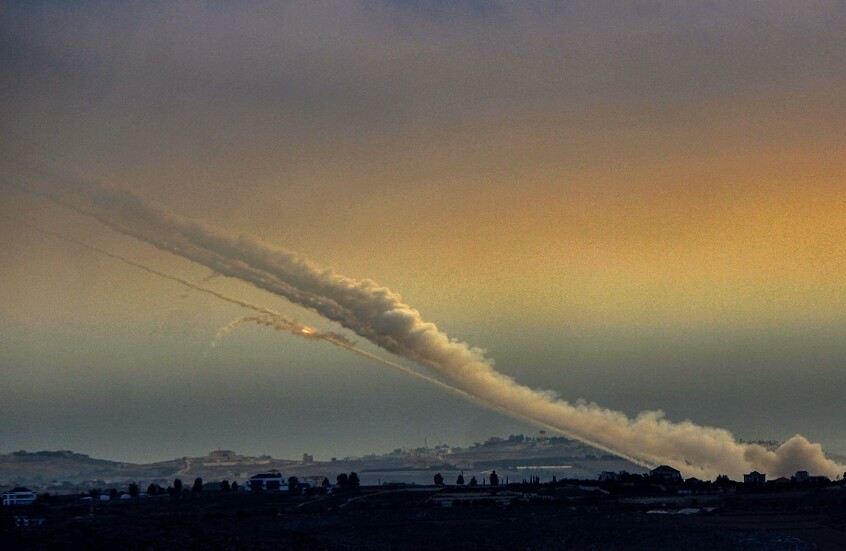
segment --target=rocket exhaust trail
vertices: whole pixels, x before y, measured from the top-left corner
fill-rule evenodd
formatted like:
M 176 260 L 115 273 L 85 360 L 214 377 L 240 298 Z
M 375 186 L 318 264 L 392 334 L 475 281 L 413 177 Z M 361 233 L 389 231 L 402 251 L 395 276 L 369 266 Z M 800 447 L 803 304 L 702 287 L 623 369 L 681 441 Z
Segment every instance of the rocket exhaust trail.
M 529 423 L 573 439 L 581 441 L 596 448 L 623 458 L 643 467 L 650 467 L 650 465 L 636 458 L 627 456 L 600 443 L 572 435 L 558 427 L 544 423 L 532 418 L 476 396 L 458 388 L 449 385 L 437 379 L 430 377 L 404 366 L 368 352 L 354 346 L 341 343 L 334 343 L 366 358 L 401 371 L 407 374 L 436 386 L 456 396 L 475 404 L 495 411 L 512 418 Z
M 214 348 L 221 338 L 242 324 L 251 322 L 266 326 L 278 331 L 313 340 L 321 340 L 347 350 L 362 357 L 398 371 L 432 385 L 453 395 L 478 405 L 572 438 L 581 440 L 597 448 L 624 458 L 645 467 L 650 466 L 635 458 L 628 457 L 601 444 L 578 438 L 557 427 L 543 423 L 476 396 L 395 362 L 386 359 L 359 348 L 342 334 L 333 332 L 321 332 L 307 326 L 296 320 L 292 320 L 273 310 L 244 301 L 196 284 L 182 278 L 165 273 L 122 256 L 23 221 L 18 222 L 44 234 L 69 242 L 91 251 L 119 261 L 157 276 L 180 284 L 193 290 L 207 294 L 226 302 L 259 312 L 262 316 L 247 316 L 239 318 L 228 324 L 218 331 L 212 344 Z M 208 280 L 214 278 L 215 273 L 203 279 Z
M 251 322 L 266 326 L 278 331 L 292 334 L 313 340 L 322 340 L 388 367 L 395 369 L 420 380 L 424 381 L 461 398 L 511 416 L 515 414 L 497 405 L 483 400 L 434 378 L 356 347 L 354 343 L 339 333 L 316 331 L 298 321 L 288 319 L 281 314 L 270 309 L 244 301 L 196 284 L 180 277 L 165 273 L 117 254 L 99 248 L 49 230 L 21 221 L 20 223 L 42 233 L 74 244 L 91 251 L 119 261 L 157 276 L 180 284 L 196 291 L 208 294 L 223 301 L 259 312 L 264 316 L 246 316 L 235 320 L 218 331 L 212 346 L 226 334 L 244 323 Z M 531 422 L 536 422 L 530 419 L 516 416 L 520 419 Z M 549 429 L 559 432 L 555 427 L 550 426 Z
M 354 342 L 348 339 L 344 335 L 334 332 L 321 332 L 298 321 L 285 318 L 278 314 L 271 315 L 265 314 L 261 316 L 247 316 L 236 319 L 220 329 L 217 333 L 212 343 L 212 347 L 216 347 L 218 343 L 224 336 L 243 324 L 251 322 L 271 328 L 277 331 L 290 333 L 296 336 L 312 340 L 323 340 L 332 344 L 353 346 Z
M 337 323 L 383 349 L 434 371 L 464 392 L 539 425 L 555 427 L 556 431 L 650 465 L 669 464 L 679 467 L 687 476 L 712 477 L 722 473 L 737 477 L 754 469 L 777 477 L 805 469 L 833 477 L 843 474 L 846 467 L 826 457 L 820 446 L 796 434 L 773 452 L 758 444 L 738 442 L 728 430 L 698 425 L 690 421 L 671 422 L 659 411 L 644 411 L 634 417 L 589 402 L 570 403 L 551 391 L 533 389 L 496 370 L 484 351 L 450 337 L 408 304 L 395 292 L 368 279 L 348 278 L 297 253 L 268 244 L 253 235 L 235 235 L 170 212 L 130 192 L 72 174 L 66 170 L 39 167 L 29 169 L 26 176 L 9 183 L 16 188 L 50 200 L 101 222 L 108 228 L 204 266 L 223 275 L 233 277 L 279 296 Z M 267 310 L 241 304 L 262 313 Z
M 611 453 L 644 467 L 650 466 L 635 458 L 628 457 L 599 443 L 595 443 L 588 440 L 577 438 L 555 426 L 542 423 L 496 404 L 483 399 L 422 373 L 359 348 L 352 342 L 341 335 L 334 333 L 323 333 L 321 339 L 367 359 L 396 370 L 432 385 L 453 395 L 475 404 L 513 418 L 533 424 L 562 435 L 582 441 L 605 452 Z M 235 320 L 218 331 L 215 342 L 242 324 L 251 322 L 266 326 L 276 330 L 284 332 L 289 331 L 286 327 L 278 325 L 275 319 L 256 316 L 247 316 Z
M 60 234 L 23 221 L 18 222 L 41 233 L 69 242 L 96 253 L 116 260 L 167 280 L 173 281 L 193 290 L 210 295 L 220 300 L 255 311 L 274 320 L 276 328 L 286 327 L 286 332 L 314 340 L 325 340 L 337 345 L 345 343 L 350 345 L 354 344 L 339 333 L 324 333 L 309 329 L 306 325 L 296 320 L 292 320 L 287 318 L 279 312 L 238 299 L 192 282 L 183 278 L 162 272 L 122 256 Z M 332 336 L 331 340 L 326 337 Z

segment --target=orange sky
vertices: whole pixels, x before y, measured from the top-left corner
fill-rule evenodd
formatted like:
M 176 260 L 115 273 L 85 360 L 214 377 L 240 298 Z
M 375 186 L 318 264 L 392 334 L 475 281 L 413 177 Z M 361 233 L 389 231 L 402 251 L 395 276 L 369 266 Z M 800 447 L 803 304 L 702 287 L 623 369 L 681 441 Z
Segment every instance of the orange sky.
M 18 6 L 4 10 L 1 39 L 6 51 L 0 93 L 4 182 L 47 159 L 68 169 L 131 190 L 176 212 L 297 251 L 350 277 L 370 278 L 388 286 L 450 334 L 493 351 L 503 372 L 574 399 L 584 397 L 630 413 L 663 406 L 669 417 L 723 425 L 747 437 L 786 437 L 811 425 L 832 445 L 846 450 L 842 407 L 824 400 L 809 410 L 808 399 L 844 385 L 846 293 L 846 66 L 843 61 L 844 15 L 837 4 L 778 2 L 758 5 L 721 2 L 689 7 L 657 0 L 626 7 L 610 2 L 518 6 L 505 3 L 489 12 L 459 1 L 451 12 L 400 2 L 256 4 L 253 10 L 188 3 L 160 8 Z M 117 363 L 138 376 L 148 370 L 166 384 L 214 363 L 214 375 L 200 393 L 208 402 L 223 397 L 245 365 L 279 365 L 305 389 L 301 401 L 314 400 L 327 366 L 345 363 L 333 352 L 244 328 L 244 342 L 231 338 L 237 369 L 205 349 L 216 330 L 239 313 L 226 305 L 185 294 L 171 284 L 35 233 L 17 222 L 22 218 L 187 278 L 201 279 L 208 271 L 106 230 L 89 220 L 4 186 L 0 206 L 0 364 L 20 370 L 10 391 L 26 399 L 42 387 L 86 422 L 118 407 L 61 394 L 77 364 L 104 378 Z M 474 421 L 447 429 L 428 419 L 427 403 L 456 405 L 398 379 L 397 395 L 420 397 L 423 409 L 401 418 L 421 431 L 459 440 L 502 421 L 471 409 L 460 410 Z M 18 414 L 23 431 L 0 433 L 9 446 L 75 447 L 71 428 L 54 426 L 33 411 Z M 268 304 L 320 326 L 321 320 L 242 284 L 212 279 L 219 288 Z M 680 399 L 686 376 L 730 397 L 692 404 Z M 351 428 L 349 449 L 392 445 Z M 660 374 L 668 384 L 641 389 L 636 374 Z M 299 434 L 313 451 L 330 449 L 304 429 Z M 283 375 L 266 367 L 267 387 L 284 386 Z M 233 436 L 249 423 L 245 416 L 222 429 Z M 746 386 L 751 375 L 768 377 L 767 389 Z M 50 343 L 48 357 L 31 358 L 42 343 Z M 800 372 L 808 385 L 799 389 L 789 380 Z M 392 410 L 372 424 L 394 422 Z M 140 352 L 127 359 L 120 345 Z M 772 424 L 765 412 L 784 412 Z M 268 395 L 262 413 L 274 411 Z M 127 458 L 140 448 L 127 443 Z

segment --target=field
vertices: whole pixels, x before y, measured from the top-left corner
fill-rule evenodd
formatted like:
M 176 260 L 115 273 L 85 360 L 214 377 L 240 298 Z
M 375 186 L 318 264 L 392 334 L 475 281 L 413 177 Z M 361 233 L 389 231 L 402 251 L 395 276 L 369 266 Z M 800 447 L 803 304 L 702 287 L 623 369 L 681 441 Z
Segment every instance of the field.
M 402 488 L 366 487 L 346 494 L 308 497 L 283 494 L 251 494 L 243 492 L 211 492 L 99 502 L 83 502 L 75 496 L 63 496 L 38 504 L 26 513 L 30 518 L 44 518 L 42 526 L 4 529 L 3 539 L 24 548 L 58 548 L 83 543 L 92 548 L 163 549 L 179 548 L 210 549 L 465 549 L 842 549 L 846 544 L 846 503 L 842 490 L 749 495 L 719 496 L 712 500 L 688 497 L 669 497 L 644 503 L 612 497 L 573 486 L 544 489 L 439 488 L 434 486 Z M 693 515 L 673 514 L 687 506 L 698 510 Z

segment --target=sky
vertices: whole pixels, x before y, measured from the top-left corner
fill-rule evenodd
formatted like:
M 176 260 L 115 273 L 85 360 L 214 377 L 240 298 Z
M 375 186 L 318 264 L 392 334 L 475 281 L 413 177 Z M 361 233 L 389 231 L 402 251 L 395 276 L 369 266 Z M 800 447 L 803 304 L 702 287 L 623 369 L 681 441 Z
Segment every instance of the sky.
M 846 56 L 846 10 L 841 2 L 512 2 L 374 1 L 342 2 L 18 3 L 0 7 L 0 418 L 0 451 L 66 449 L 119 460 L 151 461 L 231 449 L 250 455 L 337 457 L 441 443 L 464 445 L 512 433 L 535 434 L 538 428 L 337 347 L 250 325 L 240 326 L 212 344 L 220 328 L 251 312 L 34 228 L 42 228 L 352 339 L 363 349 L 412 366 L 337 323 L 283 298 L 119 232 L 54 200 L 21 190 L 20 182 L 40 182 L 46 168 L 128 191 L 172 213 L 295 251 L 350 278 L 372 280 L 392 290 L 449 336 L 484 350 L 498 371 L 532 388 L 551 390 L 570 403 L 582 399 L 630 415 L 661 409 L 669 420 L 725 428 L 742 440 L 786 440 L 798 432 L 829 450 L 846 452 L 846 216 Z

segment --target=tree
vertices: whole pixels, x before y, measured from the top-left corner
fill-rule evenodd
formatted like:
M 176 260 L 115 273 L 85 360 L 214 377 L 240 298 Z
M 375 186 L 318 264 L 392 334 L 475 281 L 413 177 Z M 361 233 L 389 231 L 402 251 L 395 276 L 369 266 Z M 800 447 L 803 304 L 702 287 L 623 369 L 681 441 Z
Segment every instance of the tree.
M 719 487 L 726 487 L 732 485 L 732 482 L 727 475 L 718 475 L 715 481 L 715 485 Z
M 160 490 L 159 486 L 154 483 L 150 483 L 147 488 L 146 494 L 153 496 L 156 495 L 160 493 L 159 490 Z
M 349 478 L 346 473 L 340 473 L 336 478 L 336 480 L 338 487 L 342 488 L 346 488 Z
M 137 484 L 133 482 L 133 483 L 129 484 L 128 489 L 128 493 L 132 498 L 138 497 L 139 493 L 139 488 Z
M 114 488 L 111 488 L 109 492 L 110 499 L 115 500 L 113 499 L 117 499 L 118 495 L 118 491 Z
M 233 481 L 231 485 L 231 490 L 233 491 L 237 491 L 239 488 L 237 481 Z
M 444 480 L 443 476 L 439 473 L 437 473 L 434 477 L 434 484 L 437 486 L 443 486 L 444 484 Z
M 495 486 L 499 484 L 499 478 L 495 470 L 493 470 L 490 476 L 490 485 Z
M 223 480 L 221 483 L 221 490 L 227 492 L 231 490 L 230 484 L 228 480 Z
M 173 481 L 173 486 L 175 493 L 179 494 L 182 492 L 183 486 L 181 479 L 177 478 Z
M 462 471 L 457 478 L 456 483 L 456 485 L 462 486 L 466 483 L 465 482 L 463 475 L 463 471 Z
M 325 477 L 322 482 L 322 487 L 324 487 L 325 488 L 330 486 L 330 482 L 328 478 L 326 477 Z
M 475 476 L 472 476 L 470 482 L 469 481 L 469 486 L 477 486 L 478 484 L 478 482 Z
M 299 488 L 299 479 L 295 476 L 290 476 L 287 481 L 288 483 L 288 491 L 293 494 L 297 493 Z
M 202 478 L 198 477 L 196 477 L 194 482 L 191 491 L 196 493 L 198 492 L 202 492 L 203 488 L 203 482 Z
M 350 487 L 354 488 L 358 488 L 360 485 L 360 481 L 358 476 L 356 472 L 351 472 L 349 475 L 348 482 Z

